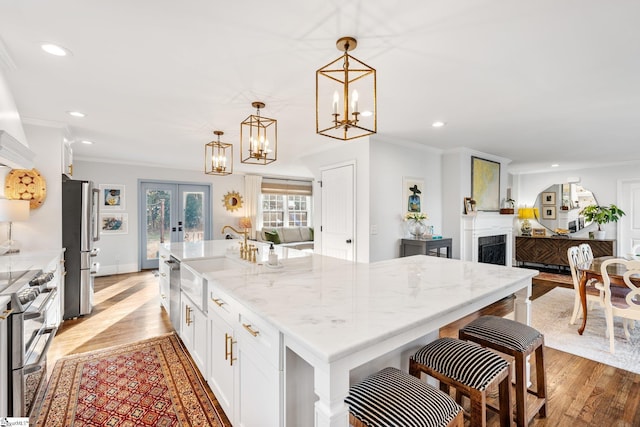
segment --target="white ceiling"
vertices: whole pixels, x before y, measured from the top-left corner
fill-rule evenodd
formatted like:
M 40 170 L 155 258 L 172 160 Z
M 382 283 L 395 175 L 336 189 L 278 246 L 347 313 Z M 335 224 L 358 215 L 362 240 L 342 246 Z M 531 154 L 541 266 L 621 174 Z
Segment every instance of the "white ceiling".
M 634 0 L 455 0 L 358 1 L 340 0 L 205 1 L 132 0 L 0 0 L 0 38 L 7 54 L 0 61 L 24 120 L 67 126 L 74 138 L 94 140 L 92 147 L 74 142 L 74 153 L 77 158 L 158 165 L 201 171 L 205 143 L 214 140 L 213 129 L 224 130 L 223 141 L 235 143 L 235 171 L 287 175 L 308 174 L 297 160 L 301 155 L 345 143 L 315 135 L 315 71 L 341 55 L 334 45 L 339 37 L 350 35 L 359 40 L 353 55 L 377 70 L 378 134 L 388 140 L 410 141 L 442 149 L 466 147 L 512 159 L 512 172 L 541 171 L 558 162 L 565 169 L 640 159 L 640 1 Z M 270 165 L 247 167 L 238 163 L 240 122 L 255 111 L 250 102 L 260 100 L 267 104 L 261 115 L 278 119 L 278 161 Z M 72 51 L 72 56 L 61 58 L 44 53 L 39 46 L 43 41 L 56 42 Z M 87 113 L 85 118 L 74 118 L 65 113 L 73 109 Z M 436 130 L 430 124 L 439 119 L 448 125 Z

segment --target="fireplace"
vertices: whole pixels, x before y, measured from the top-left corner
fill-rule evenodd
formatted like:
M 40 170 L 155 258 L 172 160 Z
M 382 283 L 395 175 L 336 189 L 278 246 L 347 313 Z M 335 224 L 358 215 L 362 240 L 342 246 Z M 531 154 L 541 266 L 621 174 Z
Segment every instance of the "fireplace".
M 501 265 L 506 265 L 506 235 L 482 236 L 478 240 L 478 262 Z
M 514 215 L 501 215 L 496 212 L 477 212 L 477 215 L 462 215 L 461 259 L 465 261 L 482 262 L 512 266 L 513 240 Z M 481 247 L 481 238 L 482 240 L 482 250 Z

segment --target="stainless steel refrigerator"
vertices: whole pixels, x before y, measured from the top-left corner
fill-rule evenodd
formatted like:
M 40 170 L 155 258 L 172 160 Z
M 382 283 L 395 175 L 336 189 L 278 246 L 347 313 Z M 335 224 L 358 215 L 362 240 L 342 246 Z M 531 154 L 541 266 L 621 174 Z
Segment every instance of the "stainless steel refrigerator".
M 71 180 L 63 176 L 62 191 L 62 224 L 63 246 L 65 250 L 65 266 L 66 272 L 64 290 L 64 319 L 74 318 L 91 313 L 93 307 L 94 277 L 98 270 L 99 264 L 93 260 L 100 250 L 94 247 L 94 243 L 99 240 L 100 233 L 99 226 L 99 191 L 91 181 Z

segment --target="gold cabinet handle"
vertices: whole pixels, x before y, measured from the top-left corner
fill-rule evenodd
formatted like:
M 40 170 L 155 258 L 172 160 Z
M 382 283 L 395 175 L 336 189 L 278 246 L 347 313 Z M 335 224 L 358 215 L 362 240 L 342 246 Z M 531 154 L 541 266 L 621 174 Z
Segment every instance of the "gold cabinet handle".
M 257 337 L 259 333 L 259 331 L 253 329 L 251 324 L 244 324 L 243 322 L 242 327 L 243 325 L 244 329 L 248 331 L 252 336 Z
M 165 294 L 161 294 L 161 298 L 164 299 L 166 299 L 166 295 Z
M 166 273 L 161 273 L 159 274 L 163 277 L 166 277 Z
M 188 327 L 192 322 L 191 315 L 191 313 L 192 309 L 187 305 L 185 307 L 185 322 Z
M 0 320 L 6 320 L 13 311 L 13 309 L 8 309 L 10 310 L 4 310 L 2 314 L 1 316 L 0 314 Z
M 225 333 L 225 360 L 229 360 L 230 366 L 233 366 L 233 361 L 238 359 L 233 357 L 233 345 L 238 341 L 233 341 L 233 337 L 227 333 Z
M 211 299 L 218 307 L 222 307 L 225 303 L 223 300 L 218 298 L 218 299 L 212 297 Z

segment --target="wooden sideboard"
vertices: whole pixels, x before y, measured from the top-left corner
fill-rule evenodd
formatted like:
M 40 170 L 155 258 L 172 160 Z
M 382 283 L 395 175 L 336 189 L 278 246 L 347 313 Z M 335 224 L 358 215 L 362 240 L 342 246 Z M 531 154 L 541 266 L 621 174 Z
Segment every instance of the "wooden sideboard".
M 561 237 L 536 237 L 516 236 L 515 251 L 516 262 L 524 263 L 547 264 L 568 267 L 567 251 L 569 247 L 579 245 L 583 243 L 588 243 L 591 247 L 594 257 L 609 256 L 616 256 L 616 239 L 597 240 Z

